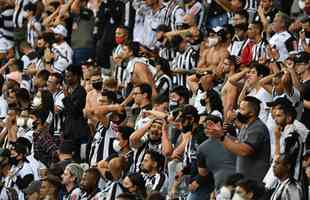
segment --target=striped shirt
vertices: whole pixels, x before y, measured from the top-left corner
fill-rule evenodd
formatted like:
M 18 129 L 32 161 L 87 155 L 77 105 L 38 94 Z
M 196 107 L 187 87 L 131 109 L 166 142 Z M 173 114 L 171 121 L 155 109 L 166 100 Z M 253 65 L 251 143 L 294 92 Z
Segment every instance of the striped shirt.
M 172 63 L 172 69 L 176 70 L 179 69 L 187 70 L 191 70 L 196 67 L 197 59 L 197 50 L 196 52 L 193 48 L 189 46 L 183 53 L 178 52 L 176 57 L 175 58 Z M 173 76 L 173 85 L 177 85 L 186 86 L 186 75 L 182 74 L 177 74 Z
M 276 189 L 272 195 L 270 199 L 271 200 L 292 200 L 303 199 L 303 195 L 302 188 L 299 183 L 294 180 L 290 179 L 286 179 L 285 181 L 279 183 Z
M 123 63 L 121 64 L 115 64 L 114 67 L 115 67 L 114 70 L 114 79 L 118 81 L 118 84 L 124 85 L 124 76 L 125 74 L 126 66 L 123 65 Z M 118 57 L 123 51 L 123 49 L 122 45 L 118 45 L 114 50 L 113 53 L 113 57 Z
M 41 28 L 41 24 L 37 21 L 35 17 L 31 17 L 33 18 L 29 21 L 28 20 L 27 27 L 27 41 L 31 46 L 31 47 L 35 48 L 36 47 L 36 43 L 38 36 L 41 32 L 42 26 Z
M 133 150 L 134 153 L 133 158 L 133 163 L 130 170 L 132 172 L 140 172 L 141 169 L 140 168 L 142 164 L 143 158 L 144 160 L 144 156 L 147 150 L 152 149 L 150 150 L 154 150 L 160 153 L 162 152 L 162 142 L 153 144 L 147 139 L 146 138 L 146 142 L 139 148 Z
M 164 23 L 170 27 L 172 31 L 179 29 L 177 28 L 183 25 L 183 18 L 185 14 L 185 13 L 184 9 L 180 6 L 176 0 L 172 0 L 165 6 L 167 7 L 164 19 Z
M 17 28 L 23 28 L 24 26 L 25 20 L 26 22 L 25 17 L 25 12 L 24 8 L 29 2 L 29 0 L 16 0 L 15 3 L 15 8 L 13 18 L 14 27 Z
M 259 43 L 255 44 L 254 45 L 252 48 L 252 61 L 256 61 L 257 62 L 262 58 L 267 58 L 267 44 L 265 42 L 261 41 Z
M 146 188 L 148 192 L 158 191 L 159 192 L 165 193 L 167 192 L 168 182 L 168 178 L 166 174 L 164 173 L 159 172 L 154 175 L 149 175 L 145 173 L 142 173 L 142 175 L 144 179 Z
M 98 162 L 102 160 L 106 160 L 111 154 L 116 153 L 113 148 L 113 140 L 117 137 L 115 132 L 112 128 L 112 123 L 110 123 L 108 128 L 104 127 L 102 123 L 98 122 L 96 126 L 96 132 L 92 141 L 91 146 L 89 157 L 89 162 L 91 166 L 95 166 Z
M 245 5 L 243 9 L 247 11 L 249 15 L 249 22 L 252 22 L 254 19 L 254 17 L 258 8 L 258 0 L 246 0 L 245 3 Z
M 12 8 L 7 8 L 9 9 L 5 9 L 2 13 L 1 11 L 0 20 L 0 32 L 1 36 L 0 37 L 2 36 L 8 40 L 13 41 L 14 41 L 14 28 L 13 19 L 14 9 Z
M 159 75 L 155 75 L 154 79 L 156 88 L 159 96 L 163 94 L 164 94 L 168 95 L 170 90 L 172 87 L 172 82 L 171 78 L 167 75 L 166 74 L 163 74 Z
M 202 29 L 204 24 L 203 25 L 205 13 L 205 9 L 203 5 L 203 4 L 198 1 L 195 2 L 197 3 L 195 3 L 190 7 L 185 8 L 185 10 L 186 14 L 190 14 L 195 17 L 195 20 L 198 28 L 201 29 Z

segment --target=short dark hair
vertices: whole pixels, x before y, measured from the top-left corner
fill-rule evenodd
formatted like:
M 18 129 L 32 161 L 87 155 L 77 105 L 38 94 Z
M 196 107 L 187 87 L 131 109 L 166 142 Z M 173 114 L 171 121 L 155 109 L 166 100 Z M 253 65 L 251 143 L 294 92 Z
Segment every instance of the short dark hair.
M 95 177 L 97 185 L 99 181 L 101 176 L 100 173 L 96 167 L 92 167 L 90 168 L 84 171 L 86 172 L 83 173 L 89 173 Z
M 251 96 L 247 96 L 242 100 L 248 102 L 249 105 L 251 110 L 255 113 L 256 116 L 258 116 L 260 112 L 260 107 L 261 101 L 255 97 Z
M 125 126 L 123 127 L 119 127 L 118 131 L 121 135 L 122 138 L 126 140 L 129 140 L 130 136 L 130 135 L 136 130 L 131 127 Z
M 149 84 L 145 83 L 142 83 L 142 84 L 135 86 L 139 88 L 140 88 L 141 94 L 142 94 L 146 93 L 147 95 L 147 97 L 150 101 L 152 97 L 152 88 Z
M 106 96 L 108 100 L 108 103 L 111 104 L 115 103 L 117 101 L 117 97 L 115 92 L 105 89 L 102 91 L 102 96 Z
M 261 21 L 254 21 L 250 24 L 252 24 L 258 29 L 260 33 L 263 31 L 263 25 Z
M 245 178 L 243 174 L 239 173 L 235 173 L 237 174 L 233 174 L 229 176 L 228 176 L 224 184 L 226 186 L 232 186 L 236 187 L 236 184 L 241 180 Z
M 259 62 L 252 62 L 250 65 L 251 68 L 255 68 L 256 72 L 257 70 L 257 75 L 260 76 L 264 77 L 269 75 L 270 73 L 270 69 L 264 65 L 262 64 L 257 63 Z
M 292 121 L 294 121 L 295 120 L 297 116 L 297 112 L 293 105 L 287 105 L 283 106 L 285 105 L 279 105 L 281 106 L 277 107 L 277 109 L 282 110 L 285 115 L 288 116 L 292 117 Z
M 128 200 L 137 200 L 136 195 L 129 193 L 125 192 L 127 193 L 122 193 L 117 196 L 117 199 Z
M 163 169 L 165 161 L 165 157 L 160 153 L 154 150 L 150 149 L 146 151 L 145 155 L 148 154 L 149 154 L 151 159 L 157 163 L 157 169 L 159 170 Z
M 148 200 L 165 200 L 165 195 L 161 194 L 163 193 L 157 192 L 153 192 L 151 193 L 150 193 L 147 199 Z
M 54 72 L 50 74 L 50 76 L 55 77 L 57 79 L 56 84 L 61 84 L 63 80 L 63 78 L 60 73 Z
M 184 86 L 177 86 L 173 88 L 170 92 L 171 93 L 175 93 L 180 96 L 184 98 L 186 104 L 190 103 L 189 102 L 190 95 L 191 95 L 188 89 Z
M 265 190 L 263 186 L 257 182 L 253 180 L 247 179 L 241 179 L 237 184 L 237 186 L 242 187 L 248 194 L 248 192 L 252 192 L 253 194 L 253 199 L 257 199 L 265 193 Z
M 44 69 L 40 71 L 39 71 L 36 76 L 36 77 L 44 80 L 47 81 L 49 77 L 50 73 L 48 70 Z
M 132 50 L 132 52 L 135 58 L 136 57 L 141 57 L 140 49 L 140 45 L 141 46 L 139 42 L 126 41 L 124 44 L 125 47 L 126 45 L 131 52 Z
M 141 198 L 145 198 L 147 194 L 146 189 L 145 182 L 142 175 L 139 173 L 131 173 L 127 175 L 127 176 L 133 184 L 135 187 L 136 185 L 138 189 L 138 193 L 143 197 Z
M 157 104 L 161 104 L 165 103 L 169 101 L 169 98 L 165 95 L 159 95 L 155 97 L 152 99 L 154 105 Z
M 249 19 L 249 15 L 247 11 L 243 9 L 239 11 L 235 14 L 237 14 L 244 17 L 245 18 L 246 18 L 247 23 Z M 242 4 L 245 4 L 242 2 L 241 0 Z

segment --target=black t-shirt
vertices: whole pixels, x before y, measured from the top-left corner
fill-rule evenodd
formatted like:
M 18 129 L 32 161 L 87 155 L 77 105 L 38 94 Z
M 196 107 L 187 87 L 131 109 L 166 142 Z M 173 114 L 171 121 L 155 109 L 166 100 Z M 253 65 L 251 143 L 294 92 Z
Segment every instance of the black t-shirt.
M 307 81 L 302 84 L 302 91 L 303 99 L 309 101 L 310 101 L 310 80 Z M 304 123 L 307 128 L 310 129 L 310 119 L 309 121 L 310 115 L 310 109 L 306 108 L 304 108 L 304 113 L 303 111 L 301 122 Z

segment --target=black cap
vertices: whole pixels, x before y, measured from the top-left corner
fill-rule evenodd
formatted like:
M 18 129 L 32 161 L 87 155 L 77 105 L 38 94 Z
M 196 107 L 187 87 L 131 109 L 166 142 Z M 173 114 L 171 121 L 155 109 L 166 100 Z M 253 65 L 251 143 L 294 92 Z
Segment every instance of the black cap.
M 14 145 L 13 143 L 13 148 L 17 153 L 18 154 L 23 154 L 24 156 L 27 155 L 27 146 L 25 144 L 21 143 L 15 143 Z
M 204 112 L 199 115 L 200 116 L 205 116 L 206 117 L 205 120 L 209 120 L 215 123 L 220 122 L 222 123 L 222 121 L 221 117 L 216 115 L 210 114 L 208 112 Z
M 61 144 L 60 144 L 59 148 L 59 152 L 63 154 L 72 154 L 73 152 L 74 146 L 72 141 L 66 141 L 66 140 Z
M 18 144 L 24 145 L 27 149 L 27 152 L 30 153 L 32 146 L 31 140 L 30 142 L 27 138 L 23 137 L 19 137 L 19 139 L 18 137 L 15 143 Z
M 193 106 L 191 105 L 185 105 L 182 109 L 182 113 L 181 117 L 193 117 L 197 118 L 199 116 L 198 113 L 197 109 Z
M 37 193 L 41 192 L 40 191 L 41 183 L 41 181 L 37 180 L 39 181 L 34 181 L 29 184 L 27 188 L 23 190 L 25 194 L 30 195 L 36 192 Z
M 165 25 L 166 24 L 162 24 L 160 25 L 156 28 L 156 32 L 164 32 L 165 33 L 170 31 L 170 30 L 169 26 Z
M 299 53 L 295 55 L 294 60 L 295 64 L 308 64 L 310 60 L 310 54 L 306 52 L 299 52 Z
M 271 102 L 268 102 L 266 103 L 268 107 L 271 107 L 279 105 L 287 107 L 293 107 L 293 105 L 291 101 L 285 96 L 284 97 L 280 97 L 275 100 Z

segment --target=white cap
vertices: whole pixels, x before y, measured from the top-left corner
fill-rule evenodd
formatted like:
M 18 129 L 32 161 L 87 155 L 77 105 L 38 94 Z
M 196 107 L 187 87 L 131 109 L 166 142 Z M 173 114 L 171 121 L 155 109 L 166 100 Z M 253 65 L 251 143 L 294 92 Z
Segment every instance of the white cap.
M 223 30 L 223 27 L 217 26 L 211 29 L 216 33 L 217 33 L 221 30 Z
M 51 29 L 53 30 L 52 31 L 56 34 L 59 34 L 65 37 L 67 37 L 67 30 L 63 25 L 59 24 L 55 27 Z

